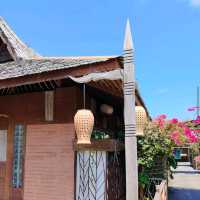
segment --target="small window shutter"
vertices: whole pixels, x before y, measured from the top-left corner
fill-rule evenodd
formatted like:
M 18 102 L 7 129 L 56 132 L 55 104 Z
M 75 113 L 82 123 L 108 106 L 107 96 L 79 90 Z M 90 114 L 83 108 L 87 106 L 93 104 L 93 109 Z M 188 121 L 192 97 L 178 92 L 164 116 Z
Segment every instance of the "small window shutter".
M 53 121 L 54 119 L 54 91 L 46 91 L 45 94 L 45 120 L 48 121 Z

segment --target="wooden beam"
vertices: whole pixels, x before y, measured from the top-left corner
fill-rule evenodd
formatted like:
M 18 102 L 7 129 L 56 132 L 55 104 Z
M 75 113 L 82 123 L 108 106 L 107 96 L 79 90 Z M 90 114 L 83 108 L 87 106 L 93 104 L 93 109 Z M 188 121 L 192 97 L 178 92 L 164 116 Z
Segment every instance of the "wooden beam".
M 110 152 L 119 151 L 123 151 L 124 149 L 124 145 L 123 143 L 118 141 L 114 139 L 104 139 L 100 140 L 91 140 L 91 144 L 77 144 L 77 141 L 74 141 L 74 151 L 105 151 Z

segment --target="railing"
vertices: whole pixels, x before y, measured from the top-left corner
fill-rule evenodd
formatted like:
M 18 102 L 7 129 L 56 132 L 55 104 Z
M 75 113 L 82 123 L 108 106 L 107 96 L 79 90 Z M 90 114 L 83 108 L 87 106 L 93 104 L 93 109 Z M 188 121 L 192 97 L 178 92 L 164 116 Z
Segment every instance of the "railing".
M 153 200 L 167 200 L 167 181 L 165 180 L 163 180 L 160 185 L 157 185 L 156 188 L 156 192 Z
M 141 193 L 140 200 L 143 200 L 145 198 L 149 200 L 154 200 L 155 195 L 157 190 L 155 189 L 157 189 L 156 186 L 161 184 L 161 183 L 163 179 L 161 178 L 150 178 L 149 180 L 149 184 L 145 187 L 144 191 Z
M 77 153 L 76 154 L 76 161 L 77 159 L 76 168 L 76 199 L 105 200 L 126 200 L 125 169 L 125 159 L 124 144 L 116 140 L 112 139 L 100 139 L 98 140 L 91 140 L 91 144 L 77 144 L 75 140 L 74 145 L 74 149 Z
M 163 181 L 166 180 L 167 180 L 168 174 L 167 168 L 166 159 L 161 157 L 159 157 L 155 160 L 154 167 L 147 171 L 146 172 L 150 178 L 149 177 L 149 182 L 146 186 L 143 194 L 146 199 L 150 200 L 154 200 L 156 194 L 158 190 L 158 186 L 162 185 Z M 140 198 L 141 199 L 143 199 L 142 194 Z M 167 182 L 166 183 L 167 185 Z

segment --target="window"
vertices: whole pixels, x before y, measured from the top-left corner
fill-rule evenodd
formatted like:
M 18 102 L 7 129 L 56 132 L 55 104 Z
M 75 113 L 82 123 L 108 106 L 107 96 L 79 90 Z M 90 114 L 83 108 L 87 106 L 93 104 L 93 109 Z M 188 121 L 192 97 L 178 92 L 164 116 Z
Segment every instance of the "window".
M 24 142 L 24 126 L 22 125 L 17 125 L 15 126 L 14 139 L 14 150 L 13 167 L 13 186 L 14 188 L 18 188 L 22 187 L 23 171 L 23 156 L 24 150 L 23 152 Z

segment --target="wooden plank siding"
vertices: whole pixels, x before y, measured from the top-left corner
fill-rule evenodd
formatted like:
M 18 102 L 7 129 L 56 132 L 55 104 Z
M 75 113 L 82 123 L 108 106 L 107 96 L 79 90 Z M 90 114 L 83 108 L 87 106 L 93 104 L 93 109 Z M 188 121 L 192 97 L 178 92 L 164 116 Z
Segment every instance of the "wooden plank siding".
M 72 86 L 74 87 L 60 88 L 56 88 L 54 96 L 54 120 L 50 122 L 45 120 L 45 92 L 36 92 L 14 95 L 0 96 L 0 114 L 4 114 L 10 116 L 12 120 L 11 127 L 9 132 L 8 155 L 9 161 L 7 170 L 8 176 L 6 185 L 10 187 L 6 189 L 7 198 L 10 192 L 10 200 L 21 200 L 24 193 L 24 188 L 20 189 L 16 189 L 12 188 L 11 180 L 12 178 L 12 168 L 13 146 L 13 138 L 14 128 L 15 124 L 22 124 L 29 128 L 30 133 L 28 134 L 31 138 L 30 134 L 34 134 L 34 131 L 30 131 L 30 127 L 37 126 L 42 125 L 40 126 L 46 125 L 44 127 L 50 132 L 53 124 L 58 124 L 73 125 L 73 117 L 77 110 L 83 107 L 83 92 L 80 86 Z M 102 103 L 107 103 L 113 106 L 115 111 L 114 116 L 110 117 L 105 116 L 98 110 L 95 114 L 96 127 L 101 129 L 103 122 L 103 117 L 108 121 L 109 129 L 114 131 L 117 130 L 123 121 L 123 99 L 115 97 L 111 95 L 99 90 L 95 88 L 86 87 L 86 108 L 91 108 L 91 99 L 95 99 L 97 107 L 99 108 Z M 68 145 L 70 140 L 72 146 L 75 135 L 76 134 L 71 132 L 65 136 L 68 137 Z M 7 127 L 7 125 L 4 121 L 0 120 L 0 127 Z M 68 170 L 74 176 L 74 167 Z M 30 194 L 26 193 L 27 197 L 25 200 L 31 200 Z M 37 193 L 38 188 L 33 188 L 34 193 Z M 73 181 L 71 178 L 71 185 L 74 185 L 75 179 Z M 31 186 L 28 186 L 27 192 L 31 190 Z M 26 168 L 27 164 L 24 169 L 25 173 L 24 175 L 26 178 Z M 119 125 L 115 123 L 119 117 Z M 70 151 L 74 154 L 73 147 Z M 70 163 L 74 165 L 71 159 Z M 45 196 L 46 199 L 49 196 Z M 44 134 L 46 134 L 44 130 Z M 30 173 L 29 176 L 30 179 Z
M 33 93 L 30 93 L 18 95 L 5 96 L 1 96 L 0 99 L 0 113 L 3 113 L 8 115 L 12 117 L 15 121 L 16 122 L 20 123 L 31 124 L 46 123 L 45 120 L 45 93 L 43 92 L 37 92 Z M 64 122 L 68 123 L 73 121 L 73 117 L 75 113 L 76 109 L 76 88 L 70 87 L 71 88 L 57 89 L 55 92 L 55 99 L 54 118 L 55 116 L 54 122 Z
M 70 87 L 68 88 L 63 88 L 55 90 L 54 115 L 54 121 L 50 122 L 45 121 L 45 93 L 43 92 L 28 93 L 19 95 L 1 96 L 0 99 L 0 114 L 4 114 L 9 116 L 11 120 L 10 121 L 8 130 L 7 151 L 6 175 L 5 180 L 5 198 L 2 200 L 21 200 L 24 192 L 23 189 L 14 189 L 12 186 L 12 179 L 13 145 L 13 140 L 14 128 L 15 124 L 22 124 L 28 127 L 31 134 L 35 132 L 30 130 L 31 125 L 45 125 L 45 128 L 50 132 L 54 132 L 55 128 L 51 128 L 53 124 L 63 124 L 73 126 L 73 117 L 77 109 L 77 105 L 76 103 L 78 98 L 77 94 L 81 94 L 76 87 Z M 74 154 L 72 142 L 74 139 L 75 134 L 72 128 L 69 135 L 66 130 L 66 138 L 68 138 L 67 146 L 71 140 L 71 145 L 68 149 L 69 153 Z M 71 156 L 70 161 L 72 165 L 67 169 L 70 174 L 74 175 L 73 161 Z M 0 125 L 1 129 L 7 128 L 8 124 L 4 121 L 0 119 Z M 70 179 L 72 187 L 75 180 Z M 31 200 L 30 196 L 25 200 Z M 26 166 L 24 170 L 26 173 Z M 59 182 L 57 182 L 58 186 L 59 188 Z M 37 192 L 35 189 L 34 191 L 36 194 Z M 73 189 L 71 187 L 70 191 Z M 58 137 L 58 131 L 57 134 Z M 67 162 L 67 160 L 64 161 Z M 61 185 L 62 188 L 62 182 Z M 30 185 L 29 188 L 30 191 Z
M 74 154 L 73 149 L 72 138 L 74 138 L 74 128 L 73 124 L 46 124 L 44 125 L 28 125 L 27 128 L 26 151 L 25 161 L 24 194 L 24 200 L 74 200 Z

